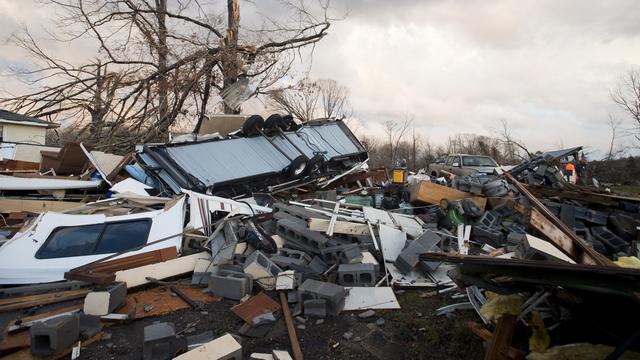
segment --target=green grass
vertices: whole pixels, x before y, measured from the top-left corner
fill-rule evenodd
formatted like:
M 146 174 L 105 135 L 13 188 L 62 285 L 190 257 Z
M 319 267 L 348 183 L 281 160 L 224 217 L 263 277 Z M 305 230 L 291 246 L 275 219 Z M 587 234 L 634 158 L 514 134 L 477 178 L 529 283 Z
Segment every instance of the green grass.
M 615 186 L 611 186 L 611 191 L 621 193 L 632 194 L 636 195 L 640 194 L 640 185 L 617 185 Z

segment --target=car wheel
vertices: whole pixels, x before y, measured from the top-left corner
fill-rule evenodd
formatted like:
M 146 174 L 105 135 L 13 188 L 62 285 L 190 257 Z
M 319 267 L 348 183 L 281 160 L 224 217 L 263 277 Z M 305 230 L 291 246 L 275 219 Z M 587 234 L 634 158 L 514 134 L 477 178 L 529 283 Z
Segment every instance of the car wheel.
M 325 171 L 324 170 L 324 157 L 321 155 L 317 155 L 315 156 L 307 162 L 307 168 L 305 171 L 306 174 L 320 174 Z

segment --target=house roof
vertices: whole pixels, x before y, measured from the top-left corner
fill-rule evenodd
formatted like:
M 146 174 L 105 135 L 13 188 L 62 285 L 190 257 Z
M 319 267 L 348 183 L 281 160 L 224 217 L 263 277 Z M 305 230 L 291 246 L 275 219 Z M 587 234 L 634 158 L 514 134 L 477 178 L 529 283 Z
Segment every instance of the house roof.
M 29 126 L 37 126 L 51 128 L 59 127 L 59 124 L 36 118 L 28 116 L 5 110 L 0 109 L 0 123 L 8 123 L 19 124 Z

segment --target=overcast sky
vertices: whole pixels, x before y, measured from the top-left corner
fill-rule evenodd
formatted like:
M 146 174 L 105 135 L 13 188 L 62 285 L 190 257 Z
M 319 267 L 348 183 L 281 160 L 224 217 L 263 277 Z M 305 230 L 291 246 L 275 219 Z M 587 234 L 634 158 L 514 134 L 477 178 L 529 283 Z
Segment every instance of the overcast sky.
M 640 24 L 637 15 L 637 1 L 566 0 L 504 1 L 459 0 L 333 1 L 337 14 L 349 13 L 344 20 L 332 24 L 329 35 L 318 44 L 315 50 L 311 72 L 312 78 L 333 78 L 351 89 L 351 98 L 361 133 L 374 134 L 381 131 L 381 122 L 388 119 L 401 119 L 404 113 L 414 114 L 416 131 L 435 143 L 458 132 L 492 135 L 502 118 L 509 123 L 515 135 L 531 149 L 546 149 L 583 145 L 602 152 L 608 148 L 609 137 L 608 116 L 612 114 L 624 117 L 612 103 L 608 94 L 626 70 L 640 65 Z M 30 26 L 55 25 L 51 21 L 54 11 L 34 5 L 33 0 L 0 0 L 0 20 L 4 34 L 11 33 L 21 22 Z M 3 44 L 0 49 L 0 72 L 22 60 L 11 47 Z M 14 80 L 4 77 L 0 87 L 5 90 L 19 91 Z M 63 47 L 54 50 L 61 54 L 70 50 Z M 624 118 L 624 125 L 631 127 L 631 120 Z M 254 2 L 259 8 L 260 0 Z

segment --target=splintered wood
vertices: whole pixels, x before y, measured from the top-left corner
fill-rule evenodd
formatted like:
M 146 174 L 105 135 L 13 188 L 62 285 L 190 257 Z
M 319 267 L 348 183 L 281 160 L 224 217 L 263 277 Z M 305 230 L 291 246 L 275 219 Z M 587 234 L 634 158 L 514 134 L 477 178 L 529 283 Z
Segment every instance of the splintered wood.
M 161 315 L 189 308 L 191 306 L 179 297 L 173 295 L 169 287 L 163 286 L 147 290 L 128 294 L 124 306 L 119 309 L 116 313 L 125 314 L 135 313 L 135 319 Z M 196 288 L 185 285 L 174 285 L 181 291 L 194 301 L 206 304 L 216 302 L 221 300 L 221 298 L 204 292 L 202 288 Z

